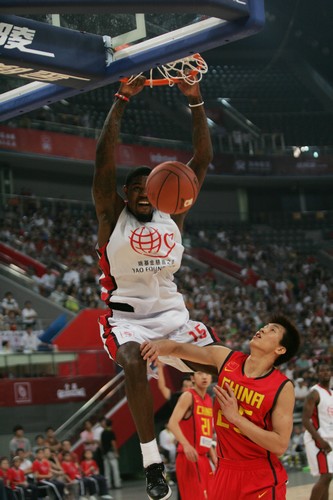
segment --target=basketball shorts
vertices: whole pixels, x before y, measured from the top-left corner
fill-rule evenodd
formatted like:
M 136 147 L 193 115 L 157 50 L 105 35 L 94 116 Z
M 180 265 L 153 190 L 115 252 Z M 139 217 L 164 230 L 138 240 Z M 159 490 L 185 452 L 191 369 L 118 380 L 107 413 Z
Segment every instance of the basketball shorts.
M 108 352 L 110 358 L 116 361 L 116 356 L 118 348 L 122 345 L 128 342 L 136 342 L 140 344 L 147 340 L 169 339 L 181 343 L 194 343 L 199 346 L 204 346 L 218 342 L 219 340 L 214 331 L 206 326 L 201 322 L 189 320 L 181 327 L 164 335 L 146 327 L 131 323 L 127 320 L 115 319 L 108 313 L 99 317 L 100 334 L 106 351 Z M 164 356 L 159 358 L 164 363 L 172 366 L 183 372 L 193 371 L 181 360 L 170 356 Z
M 233 461 L 219 460 L 218 466 L 212 484 L 210 498 L 222 500 L 286 500 L 286 495 L 287 473 L 280 462 L 277 462 L 274 467 L 274 472 L 267 460 L 260 459 L 256 460 Z
M 310 471 L 313 476 L 317 476 L 328 473 L 333 473 L 333 451 L 329 453 L 327 454 L 319 449 L 313 439 L 308 440 L 310 441 L 305 440 L 304 442 L 309 468 L 310 466 Z M 325 439 L 330 445 L 333 450 L 333 443 L 333 439 Z
M 205 500 L 208 498 L 214 498 L 209 496 L 210 486 L 213 480 L 213 473 L 209 459 L 206 455 L 199 455 L 197 462 L 188 461 L 184 453 L 178 453 L 176 460 L 176 472 L 177 482 L 180 494 L 181 500 Z

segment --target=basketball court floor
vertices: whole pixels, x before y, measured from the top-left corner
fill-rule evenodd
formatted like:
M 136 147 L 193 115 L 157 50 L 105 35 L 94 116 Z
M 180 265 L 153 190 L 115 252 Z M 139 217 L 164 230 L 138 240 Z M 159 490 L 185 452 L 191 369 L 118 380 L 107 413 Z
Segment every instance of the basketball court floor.
M 310 497 L 310 493 L 315 480 L 309 473 L 301 472 L 291 472 L 289 475 L 289 483 L 287 491 L 287 500 L 308 500 Z M 147 496 L 145 492 L 145 480 L 143 479 L 140 481 L 132 481 L 124 482 L 123 488 L 120 490 L 113 490 L 111 494 L 114 500 L 147 500 Z M 173 494 L 171 498 L 177 500 L 177 494 L 176 487 L 172 485 Z M 331 485 L 330 493 L 333 495 L 333 485 Z

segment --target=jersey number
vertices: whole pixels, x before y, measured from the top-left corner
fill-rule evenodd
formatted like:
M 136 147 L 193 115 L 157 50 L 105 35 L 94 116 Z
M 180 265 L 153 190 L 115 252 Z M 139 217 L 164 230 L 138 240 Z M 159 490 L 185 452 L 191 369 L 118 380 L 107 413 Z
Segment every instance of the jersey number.
M 209 418 L 201 417 L 201 430 L 203 435 L 206 436 L 211 436 L 211 422 Z
M 195 342 L 196 342 L 200 339 L 205 339 L 207 336 L 207 332 L 205 328 L 204 328 L 199 324 L 197 324 L 194 329 L 196 331 L 191 331 L 187 333 L 193 337 L 194 341 Z
M 224 420 L 222 410 L 218 410 L 218 416 L 216 425 L 219 426 L 226 428 L 231 428 L 236 432 L 242 434 L 242 432 L 236 427 L 231 425 L 228 421 Z M 250 416 L 254 413 L 252 412 L 254 411 L 245 409 L 241 406 L 240 405 L 238 409 L 240 415 L 244 415 L 245 414 Z

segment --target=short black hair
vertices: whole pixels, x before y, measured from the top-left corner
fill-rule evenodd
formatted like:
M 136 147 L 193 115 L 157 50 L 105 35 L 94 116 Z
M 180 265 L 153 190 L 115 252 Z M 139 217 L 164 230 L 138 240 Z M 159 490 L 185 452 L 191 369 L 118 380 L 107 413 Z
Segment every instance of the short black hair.
M 146 166 L 140 166 L 142 167 L 138 167 L 128 173 L 125 180 L 125 186 L 129 186 L 133 181 L 134 178 L 144 176 L 148 176 L 150 173 L 152 169 Z
M 13 427 L 13 433 L 15 433 L 19 430 L 24 430 L 22 425 L 18 425 L 20 424 L 16 425 Z
M 328 367 L 331 371 L 331 366 L 329 362 L 324 360 L 325 359 L 320 359 L 317 364 L 316 367 L 316 371 L 317 375 L 318 375 L 320 368 L 324 367 Z
M 277 314 L 272 316 L 268 323 L 275 323 L 281 325 L 285 330 L 285 331 L 281 340 L 280 345 L 286 348 L 286 352 L 278 357 L 273 365 L 278 366 L 287 362 L 295 356 L 299 348 L 301 343 L 301 339 L 300 334 L 298 330 L 294 324 L 286 317 L 283 315 Z

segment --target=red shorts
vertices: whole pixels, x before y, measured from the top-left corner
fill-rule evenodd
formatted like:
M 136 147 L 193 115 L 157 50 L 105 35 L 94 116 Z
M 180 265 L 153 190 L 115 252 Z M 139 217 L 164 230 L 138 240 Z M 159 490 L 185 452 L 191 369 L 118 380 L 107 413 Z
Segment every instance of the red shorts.
M 219 461 L 212 485 L 211 496 L 212 499 L 226 500 L 286 500 L 286 483 L 288 479 L 287 474 L 281 463 L 278 461 L 274 460 L 274 467 L 265 459 L 237 461 L 232 461 L 219 459 Z
M 207 498 L 215 498 L 208 496 L 208 491 L 210 488 L 210 484 L 213 480 L 213 472 L 208 457 L 205 455 L 199 455 L 197 462 L 188 461 L 184 453 L 178 453 L 176 460 L 176 470 L 177 482 L 180 494 L 181 500 L 207 500 Z

